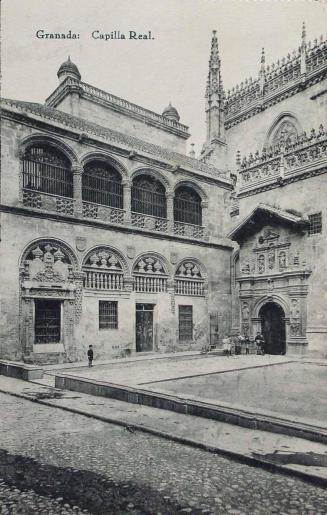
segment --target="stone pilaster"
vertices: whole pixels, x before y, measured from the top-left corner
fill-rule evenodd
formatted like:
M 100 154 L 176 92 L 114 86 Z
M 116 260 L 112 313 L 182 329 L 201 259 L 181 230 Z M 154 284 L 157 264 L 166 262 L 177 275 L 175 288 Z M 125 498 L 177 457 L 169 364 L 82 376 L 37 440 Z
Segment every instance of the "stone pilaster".
M 171 313 L 174 314 L 175 314 L 175 280 L 173 279 L 168 279 L 167 282 L 167 294 L 168 292 L 170 296 L 171 306 Z
M 174 194 L 171 192 L 167 192 L 166 195 L 167 208 L 168 232 L 173 233 L 174 229 Z
M 123 207 L 125 211 L 125 223 L 129 224 L 130 222 L 131 224 L 131 191 L 132 185 L 130 181 L 123 181 Z
M 201 202 L 202 214 L 202 225 L 204 228 L 204 239 L 207 239 L 209 235 L 208 230 L 208 222 L 209 224 L 208 216 L 209 212 L 208 207 L 208 201 L 203 201 Z
M 75 216 L 80 217 L 82 216 L 83 209 L 82 206 L 82 177 L 83 169 L 80 165 L 76 165 L 72 167 L 73 179 L 74 205 L 74 212 Z

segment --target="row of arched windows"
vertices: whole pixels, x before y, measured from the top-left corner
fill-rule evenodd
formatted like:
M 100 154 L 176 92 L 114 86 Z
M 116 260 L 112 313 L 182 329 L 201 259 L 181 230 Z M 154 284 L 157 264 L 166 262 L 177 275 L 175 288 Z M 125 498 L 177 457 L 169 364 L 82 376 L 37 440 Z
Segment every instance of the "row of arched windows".
M 187 258 L 178 263 L 174 271 L 172 271 L 166 259 L 160 254 L 153 252 L 144 253 L 138 256 L 130 268 L 125 257 L 121 252 L 106 245 L 94 247 L 87 253 L 81 264 L 81 268 L 84 274 L 84 286 L 87 290 L 100 291 L 122 291 L 131 287 L 137 292 L 154 293 L 167 292 L 169 278 L 174 278 L 174 286 L 176 294 L 183 295 L 203 296 L 206 277 L 205 267 L 196 258 Z M 54 239 L 39 239 L 30 245 L 23 254 L 21 263 L 22 277 L 29 280 L 40 282 L 63 283 L 74 280 L 74 272 L 80 269 L 74 252 L 65 244 Z
M 23 158 L 23 188 L 55 195 L 67 197 L 73 197 L 73 175 L 71 171 L 71 163 L 64 154 L 55 148 L 44 144 L 39 144 L 29 147 L 26 151 Z M 85 165 L 82 176 L 82 200 L 114 208 L 123 209 L 123 188 L 121 175 L 111 164 L 100 159 L 94 159 Z M 167 210 L 166 191 L 164 186 L 158 179 L 146 174 L 136 176 L 132 182 L 131 201 L 131 211 L 138 213 L 163 218 L 167 218 Z M 195 225 L 202 225 L 202 218 L 201 197 L 192 187 L 182 185 L 176 189 L 174 199 L 174 220 Z

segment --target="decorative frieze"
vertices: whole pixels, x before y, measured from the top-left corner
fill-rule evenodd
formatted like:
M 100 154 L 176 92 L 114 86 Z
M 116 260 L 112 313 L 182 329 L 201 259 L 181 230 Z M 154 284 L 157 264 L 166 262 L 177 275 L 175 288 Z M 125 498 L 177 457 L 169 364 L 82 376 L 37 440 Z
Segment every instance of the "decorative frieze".
M 225 115 L 226 119 L 225 126 L 227 129 L 255 115 L 271 105 L 281 101 L 315 82 L 321 81 L 325 76 L 327 65 L 326 42 L 321 35 L 319 42 L 316 38 L 313 43 L 305 43 L 305 28 L 302 33 L 302 42 L 301 47 L 271 65 L 265 66 L 265 59 L 261 59 L 261 65 L 258 79 L 247 79 L 240 84 L 228 91 L 225 100 Z
M 302 135 L 288 135 L 286 140 L 284 140 L 271 147 L 263 149 L 262 153 L 256 152 L 255 155 L 250 154 L 248 158 L 244 157 L 241 162 L 239 168 L 240 182 L 240 192 L 261 186 L 268 182 L 280 182 L 289 179 L 299 173 L 319 167 L 326 166 L 327 150 L 327 132 L 321 124 L 318 130 L 312 129 L 309 135 L 304 132 Z

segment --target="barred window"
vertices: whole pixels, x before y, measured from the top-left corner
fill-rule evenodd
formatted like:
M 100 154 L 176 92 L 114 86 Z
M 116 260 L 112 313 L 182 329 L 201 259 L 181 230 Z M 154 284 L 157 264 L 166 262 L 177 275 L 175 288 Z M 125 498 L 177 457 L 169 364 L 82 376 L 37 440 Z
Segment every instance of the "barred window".
M 90 202 L 121 209 L 123 208 L 123 188 L 120 174 L 112 166 L 107 163 L 99 161 L 94 161 L 89 163 L 85 166 L 82 178 L 82 199 L 88 202 Z
M 23 188 L 46 193 L 67 197 L 73 197 L 73 176 L 70 169 L 71 167 L 70 161 L 58 150 L 47 145 L 39 145 L 28 148 L 25 153 L 22 164 Z
M 150 176 L 140 175 L 133 180 L 132 192 L 131 193 L 132 211 L 134 212 L 162 218 L 166 218 L 166 198 L 164 186 L 156 179 Z
M 193 340 L 193 306 L 189 305 L 179 305 L 179 342 L 189 342 Z
M 310 215 L 309 216 L 309 232 L 308 230 L 309 235 L 315 234 L 322 233 L 322 213 L 320 212 Z
M 99 330 L 106 329 L 118 329 L 118 302 L 114 301 L 99 301 Z
M 61 323 L 61 305 L 60 301 L 37 299 L 35 301 L 35 344 L 54 343 L 60 343 Z
M 174 204 L 174 220 L 178 222 L 188 223 L 195 225 L 202 225 L 202 214 L 201 199 L 197 192 L 196 192 L 191 188 L 184 186 L 182 186 L 177 189 L 175 193 Z

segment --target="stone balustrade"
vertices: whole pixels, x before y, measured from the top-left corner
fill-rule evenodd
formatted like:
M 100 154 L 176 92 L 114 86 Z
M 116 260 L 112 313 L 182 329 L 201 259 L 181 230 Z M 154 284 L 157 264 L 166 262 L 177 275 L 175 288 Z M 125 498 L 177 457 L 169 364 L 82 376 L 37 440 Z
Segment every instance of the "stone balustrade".
M 106 222 L 112 224 L 137 228 L 159 233 L 172 234 L 178 236 L 203 240 L 206 236 L 204 227 L 181 222 L 175 222 L 171 219 L 161 218 L 102 205 L 90 202 L 82 201 L 82 209 L 80 212 L 78 202 L 73 198 L 67 198 L 27 189 L 22 189 L 22 204 L 27 207 L 44 211 L 59 213 L 67 215 Z
M 167 278 L 165 277 L 148 276 L 140 275 L 135 275 L 135 279 L 134 288 L 136 292 L 145 292 L 152 293 L 167 292 Z
M 121 209 L 111 207 L 93 203 L 89 202 L 83 201 L 82 205 L 83 209 L 83 217 L 88 218 L 96 219 L 113 223 L 123 224 L 125 217 L 125 211 Z
M 24 189 L 22 196 L 23 205 L 28 207 L 55 212 L 67 215 L 74 215 L 74 211 L 75 199 L 66 197 L 59 196 L 27 189 Z
M 149 230 L 163 232 L 168 232 L 168 220 L 164 218 L 161 218 L 143 214 L 132 212 L 131 215 L 131 223 L 133 226 Z
M 199 239 L 204 239 L 205 235 L 203 226 L 199 226 L 181 222 L 174 222 L 174 234 L 181 236 L 185 236 L 194 238 Z
M 304 133 L 296 137 L 290 138 L 285 142 L 263 150 L 261 154 L 258 152 L 242 159 L 239 164 L 240 186 L 240 192 L 247 189 L 255 187 L 265 182 L 270 182 L 277 181 L 281 183 L 289 177 L 307 170 L 319 169 L 326 164 L 327 152 L 327 132 L 321 124 L 318 130 L 312 129 L 309 135 Z
M 123 274 L 118 272 L 114 272 L 109 270 L 102 271 L 96 270 L 97 271 L 85 269 L 84 287 L 87 289 L 104 290 L 123 290 L 124 285 Z
M 204 296 L 204 281 L 202 280 L 186 279 L 182 278 L 178 278 L 177 280 L 176 278 L 176 295 L 198 296 Z

